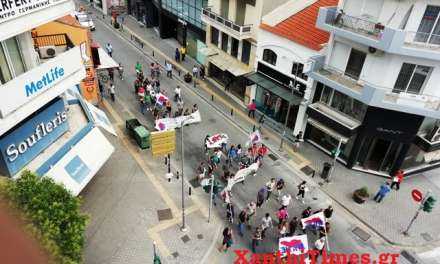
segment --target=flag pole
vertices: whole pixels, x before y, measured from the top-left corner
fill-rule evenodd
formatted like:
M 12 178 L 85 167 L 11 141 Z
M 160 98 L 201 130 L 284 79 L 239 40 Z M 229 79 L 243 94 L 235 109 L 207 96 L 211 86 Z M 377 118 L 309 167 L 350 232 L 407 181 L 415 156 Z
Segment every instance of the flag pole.
M 327 251 L 330 252 L 330 249 L 328 239 L 326 227 L 326 223 L 327 223 L 325 220 L 324 226 L 324 230 L 326 239 L 326 243 Z

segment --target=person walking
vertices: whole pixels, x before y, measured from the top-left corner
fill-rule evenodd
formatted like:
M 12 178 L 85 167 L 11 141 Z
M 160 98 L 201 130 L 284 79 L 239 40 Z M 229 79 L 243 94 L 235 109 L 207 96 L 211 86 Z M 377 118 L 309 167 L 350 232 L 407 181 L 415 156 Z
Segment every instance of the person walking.
M 265 234 L 266 230 L 273 227 L 273 222 L 272 218 L 271 218 L 269 213 L 266 213 L 264 217 L 262 218 L 261 223 L 262 234 L 262 238 L 265 238 Z
M 112 81 L 113 83 L 114 79 L 114 69 L 112 68 L 108 68 L 107 72 L 108 72 L 109 77 L 110 81 Z
M 255 118 L 256 104 L 254 98 L 250 104 L 249 102 L 247 109 L 248 107 L 248 117 L 251 117 L 252 115 L 252 118 Z
M 258 191 L 257 196 L 257 201 L 256 205 L 259 209 L 260 208 L 266 199 L 267 194 L 268 190 L 267 192 L 267 187 L 265 186 L 263 187 Z
M 115 102 L 115 87 L 114 83 L 110 83 L 109 91 L 111 98 L 112 101 Z
M 137 60 L 135 67 L 135 69 L 138 79 L 139 77 L 142 72 L 142 64 L 138 61 Z
M 277 180 L 276 185 L 276 186 L 278 197 L 277 199 L 279 200 L 281 196 L 283 188 L 284 188 L 285 184 L 284 180 L 281 178 Z
M 297 186 L 298 190 L 298 192 L 296 196 L 296 199 L 300 199 L 298 198 L 301 197 L 301 201 L 304 205 L 304 198 L 306 190 L 306 181 L 303 181 L 302 183 Z
M 266 145 L 265 147 L 265 144 L 262 144 L 258 149 L 257 153 L 261 156 L 261 158 L 262 160 L 264 156 L 268 153 L 268 149 Z
M 250 227 L 249 222 L 252 216 L 256 214 L 256 211 L 257 207 L 255 202 L 251 201 L 247 206 L 248 214 L 248 224 Z
M 326 219 L 330 219 L 331 218 L 333 213 L 333 209 L 331 205 L 330 205 L 323 211 L 324 213 L 324 215 Z
M 266 200 L 267 201 L 269 200 L 272 192 L 274 191 L 276 183 L 276 179 L 274 178 L 270 178 L 272 179 L 268 182 L 266 184 L 267 193 Z
M 292 198 L 290 194 L 287 193 L 285 194 L 281 197 L 280 202 L 283 207 L 288 207 Z
M 262 239 L 262 231 L 260 227 L 256 227 L 256 229 L 252 237 L 252 252 L 255 253 L 256 253 L 256 249 L 259 244 L 259 243 Z
M 112 57 L 113 49 L 112 45 L 109 43 L 107 43 L 106 46 L 106 50 L 109 56 Z
M 312 213 L 311 207 L 310 206 L 306 208 L 302 213 L 302 215 L 301 213 L 302 218 L 306 218 L 310 216 Z
M 221 252 L 227 252 L 228 249 L 232 246 L 233 242 L 233 237 L 232 230 L 230 227 L 226 227 L 223 231 L 223 237 L 222 246 L 220 249 Z
M 379 190 L 375 196 L 374 199 L 377 203 L 380 203 L 385 196 L 391 191 L 388 181 L 380 186 Z
M 201 64 L 199 71 L 200 75 L 200 79 L 204 80 L 205 78 L 205 67 L 202 65 Z
M 181 55 L 179 50 L 177 47 L 175 50 L 175 60 L 176 62 L 180 62 L 180 55 Z
M 122 63 L 119 63 L 118 69 L 118 73 L 120 80 L 123 80 L 123 75 L 124 69 L 122 65 Z
M 167 74 L 167 78 L 168 76 L 171 80 L 172 78 L 172 64 L 170 62 L 166 61 L 165 63 L 165 67 Z
M 298 225 L 299 223 L 299 221 L 297 217 L 293 217 L 291 221 L 289 223 L 289 229 L 288 236 L 294 236 Z
M 243 236 L 244 234 L 245 226 L 249 219 L 249 217 L 248 213 L 246 209 L 243 209 L 240 213 L 238 217 L 238 232 L 240 236 Z
M 144 97 L 140 97 L 139 101 L 140 105 L 140 110 L 142 114 L 143 115 L 144 115 L 145 109 L 145 97 L 143 96 Z
M 322 256 L 323 249 L 324 251 L 325 241 L 325 237 L 320 237 L 322 238 L 317 239 L 314 244 L 314 249 L 318 251 L 320 256 L 321 254 Z
M 185 61 L 186 53 L 186 47 L 184 46 L 183 45 L 180 49 L 181 57 L 182 61 Z
M 282 220 L 282 221 L 278 226 L 279 238 L 283 238 L 287 236 L 289 230 L 288 229 L 288 222 L 286 220 Z
M 197 66 L 195 64 L 192 69 L 192 73 L 194 78 L 198 78 L 198 72 L 199 70 Z
M 177 102 L 180 100 L 181 100 L 181 89 L 179 85 L 178 84 L 174 91 L 174 101 Z
M 232 224 L 233 224 L 233 221 L 235 216 L 234 207 L 232 203 L 227 203 L 226 208 L 226 217 L 228 222 Z
M 402 170 L 398 170 L 392 180 L 392 182 L 390 188 L 392 190 L 395 185 L 396 187 L 397 192 L 400 188 L 400 184 L 403 180 L 404 176 L 404 171 Z
M 288 213 L 287 208 L 283 206 L 284 207 L 282 207 L 278 210 L 276 214 L 279 222 L 280 225 L 284 219 L 285 221 L 288 217 Z

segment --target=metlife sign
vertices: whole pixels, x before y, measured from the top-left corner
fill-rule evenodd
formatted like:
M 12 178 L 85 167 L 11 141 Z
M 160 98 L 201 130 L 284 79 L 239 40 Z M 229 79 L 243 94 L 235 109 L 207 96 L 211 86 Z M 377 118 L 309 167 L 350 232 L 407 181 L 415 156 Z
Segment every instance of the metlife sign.
M 55 101 L 32 117 L 23 124 L 4 135 L 0 139 L 0 174 L 12 176 L 18 172 L 28 163 L 32 160 L 40 153 L 68 130 L 68 123 L 67 114 L 65 109 L 63 100 L 60 98 Z
M 70 1 L 68 0 L 0 0 L 0 23 L 25 15 L 60 3 Z
M 63 81 L 80 71 L 85 72 L 80 53 L 79 47 L 74 47 L 68 51 L 64 52 L 33 69 L 2 85 L 0 91 L 0 98 L 8 98 L 8 100 L 4 100 L 0 106 L 0 117 L 4 118 L 9 114 L 22 106 L 28 102 L 35 99 L 39 96 L 44 97 L 46 92 L 55 88 L 60 91 L 55 94 L 51 93 L 51 98 L 44 98 L 44 100 L 53 99 L 68 88 L 63 86 L 62 89 L 58 89 L 60 85 L 63 85 Z

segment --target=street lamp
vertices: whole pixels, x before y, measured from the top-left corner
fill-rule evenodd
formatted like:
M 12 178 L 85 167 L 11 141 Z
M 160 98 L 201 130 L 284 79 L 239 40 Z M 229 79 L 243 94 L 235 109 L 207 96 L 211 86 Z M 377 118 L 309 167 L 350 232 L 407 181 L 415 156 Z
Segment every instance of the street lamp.
M 182 210 L 182 224 L 181 231 L 186 232 L 187 230 L 185 223 L 185 212 L 184 193 L 184 142 L 183 138 L 184 126 L 186 125 L 185 122 L 193 118 L 194 117 L 190 116 L 187 118 L 182 120 L 180 124 L 181 132 L 181 190 Z

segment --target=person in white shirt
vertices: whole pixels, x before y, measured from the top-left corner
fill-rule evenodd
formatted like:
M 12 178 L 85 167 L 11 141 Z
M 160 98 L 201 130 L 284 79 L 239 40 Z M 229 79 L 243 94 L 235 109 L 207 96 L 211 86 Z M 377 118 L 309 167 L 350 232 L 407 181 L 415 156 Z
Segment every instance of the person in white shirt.
M 262 236 L 264 239 L 265 235 L 265 231 L 269 228 L 271 228 L 273 227 L 273 223 L 272 218 L 271 218 L 269 213 L 266 213 L 264 217 L 263 217 L 261 221 L 262 221 L 261 225 L 262 231 Z
M 109 43 L 107 43 L 106 47 L 107 53 L 108 53 L 111 58 L 112 56 L 113 48 L 111 44 Z
M 167 73 L 167 77 L 172 78 L 172 64 L 167 61 L 165 64 L 165 68 Z
M 266 183 L 267 193 L 266 201 L 268 201 L 272 192 L 275 188 L 276 184 L 276 180 L 277 179 L 273 178 L 268 182 Z
M 314 244 L 315 250 L 319 251 L 319 253 L 321 256 L 325 245 L 325 237 L 321 237 L 320 239 L 316 240 Z
M 284 194 L 281 198 L 281 205 L 287 207 L 289 205 L 292 198 L 290 194 L 286 193 L 288 194 Z
M 193 76 L 193 77 L 198 78 L 198 72 L 199 70 L 197 66 L 195 64 L 192 70 Z
M 181 89 L 179 85 L 175 88 L 174 92 L 175 94 L 175 98 L 174 98 L 176 102 L 180 100 L 181 98 Z

